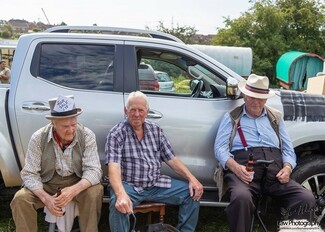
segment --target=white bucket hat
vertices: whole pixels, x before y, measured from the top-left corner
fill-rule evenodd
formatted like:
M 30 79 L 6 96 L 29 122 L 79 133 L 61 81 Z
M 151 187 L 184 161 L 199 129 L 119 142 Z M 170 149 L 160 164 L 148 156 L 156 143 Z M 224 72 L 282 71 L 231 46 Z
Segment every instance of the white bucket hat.
M 267 99 L 274 96 L 275 95 L 274 91 L 270 90 L 269 87 L 269 81 L 268 77 L 264 76 L 260 76 L 253 74 L 252 74 L 248 77 L 247 81 L 242 81 L 238 84 L 238 88 L 240 89 L 242 93 L 248 96 L 261 99 Z
M 81 108 L 76 108 L 75 105 L 74 96 L 70 95 L 71 96 L 64 96 L 60 95 L 56 98 L 49 99 L 49 104 L 51 112 L 51 115 L 44 116 L 48 119 L 60 119 L 74 117 L 79 115 L 83 112 Z

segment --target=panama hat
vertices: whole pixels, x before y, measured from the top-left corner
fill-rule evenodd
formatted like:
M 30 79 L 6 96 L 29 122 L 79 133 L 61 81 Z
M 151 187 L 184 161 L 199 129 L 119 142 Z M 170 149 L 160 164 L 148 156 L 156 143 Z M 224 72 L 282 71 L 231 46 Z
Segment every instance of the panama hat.
M 65 96 L 60 95 L 56 98 L 53 98 L 48 100 L 51 112 L 51 115 L 44 116 L 48 119 L 61 119 L 73 117 L 80 115 L 82 113 L 82 109 L 80 108 L 76 108 L 75 105 L 74 96 L 70 95 L 71 96 Z
M 264 76 L 259 76 L 255 74 L 251 74 L 246 81 L 242 81 L 238 84 L 238 88 L 240 89 L 242 93 L 248 96 L 261 99 L 267 99 L 274 96 L 275 95 L 274 91 L 270 90 L 269 87 L 269 81 L 268 77 Z

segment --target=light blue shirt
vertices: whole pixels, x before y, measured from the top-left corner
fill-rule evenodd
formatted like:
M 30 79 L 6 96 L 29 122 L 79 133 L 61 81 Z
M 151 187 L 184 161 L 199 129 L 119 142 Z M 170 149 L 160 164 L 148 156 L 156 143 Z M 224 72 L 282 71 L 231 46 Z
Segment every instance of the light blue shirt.
M 280 148 L 279 141 L 277 136 L 267 116 L 265 109 L 263 111 L 262 115 L 255 119 L 251 117 L 246 113 L 246 110 L 244 106 L 243 110 L 243 114 L 240 123 L 242 130 L 248 146 L 248 148 L 253 147 L 269 147 Z M 231 119 L 229 113 L 226 113 L 223 118 L 220 124 L 216 138 L 214 148 L 215 155 L 216 159 L 220 162 L 224 169 L 227 169 L 226 165 L 227 159 L 234 156 L 230 153 L 233 151 L 244 149 L 243 145 L 240 138 L 237 129 L 234 138 L 231 151 L 229 151 L 229 141 L 231 133 L 233 127 Z M 296 165 L 296 155 L 294 151 L 292 143 L 285 129 L 283 118 L 281 118 L 279 126 L 279 131 L 280 137 L 282 141 L 282 157 L 283 163 L 290 163 L 293 169 Z

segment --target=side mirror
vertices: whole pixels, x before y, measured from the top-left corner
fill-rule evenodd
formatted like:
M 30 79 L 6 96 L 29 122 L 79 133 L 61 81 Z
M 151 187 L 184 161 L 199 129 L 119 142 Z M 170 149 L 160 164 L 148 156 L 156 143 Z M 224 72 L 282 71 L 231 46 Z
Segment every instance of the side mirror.
M 235 79 L 231 77 L 228 77 L 227 80 L 226 93 L 228 98 L 232 99 L 236 99 L 239 98 L 240 94 L 240 92 L 238 88 L 238 81 Z
M 200 81 L 196 79 L 192 79 L 191 81 L 190 79 L 190 85 L 189 83 L 190 87 L 190 89 L 192 92 L 197 84 L 198 86 L 198 84 Z

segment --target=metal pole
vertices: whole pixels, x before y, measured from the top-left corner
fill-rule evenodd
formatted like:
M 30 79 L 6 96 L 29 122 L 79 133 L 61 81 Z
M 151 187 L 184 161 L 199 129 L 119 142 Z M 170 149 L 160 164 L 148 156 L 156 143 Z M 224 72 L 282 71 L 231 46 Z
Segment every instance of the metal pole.
M 44 14 L 49 25 L 51 25 L 44 10 L 42 9 L 44 8 L 41 8 Z

